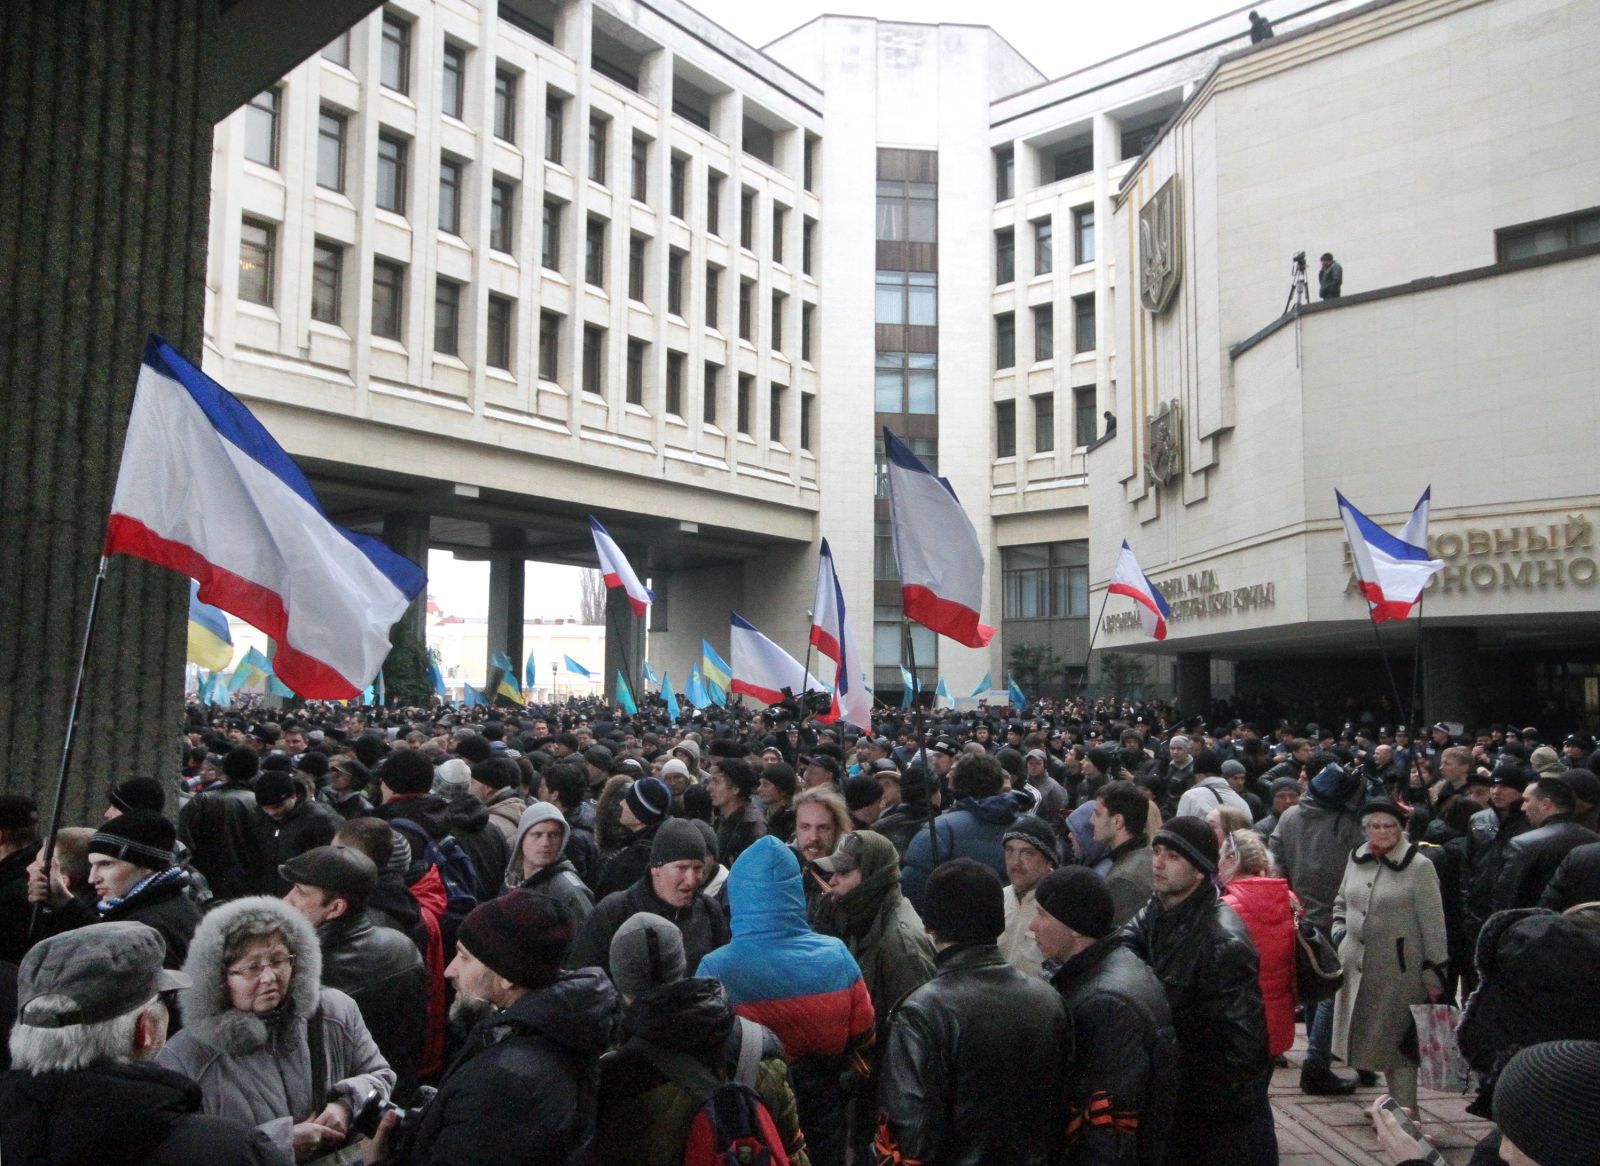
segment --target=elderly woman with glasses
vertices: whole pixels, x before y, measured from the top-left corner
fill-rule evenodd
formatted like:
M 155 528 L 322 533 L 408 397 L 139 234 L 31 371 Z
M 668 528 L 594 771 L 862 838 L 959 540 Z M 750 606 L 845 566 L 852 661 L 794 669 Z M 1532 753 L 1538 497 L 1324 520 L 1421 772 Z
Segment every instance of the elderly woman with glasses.
M 1389 1093 L 1405 1107 L 1414 1108 L 1417 1095 L 1417 1064 L 1410 1006 L 1442 1000 L 1448 959 L 1445 921 L 1437 873 L 1405 836 L 1406 815 L 1394 802 L 1369 802 L 1359 813 L 1365 841 L 1351 853 L 1333 909 L 1333 939 L 1338 945 L 1345 980 L 1335 1000 L 1334 1051 L 1353 1069 L 1384 1072 Z
M 167 1043 L 157 1063 L 198 1083 L 204 1112 L 256 1125 L 275 1143 L 283 1161 L 310 1158 L 345 1143 L 353 1116 L 373 1090 L 386 1099 L 396 1081 L 348 994 L 320 985 L 321 955 L 316 936 L 308 920 L 281 900 L 265 896 L 237 899 L 209 913 L 199 924 L 183 969 L 193 984 L 178 994 L 184 1028 Z

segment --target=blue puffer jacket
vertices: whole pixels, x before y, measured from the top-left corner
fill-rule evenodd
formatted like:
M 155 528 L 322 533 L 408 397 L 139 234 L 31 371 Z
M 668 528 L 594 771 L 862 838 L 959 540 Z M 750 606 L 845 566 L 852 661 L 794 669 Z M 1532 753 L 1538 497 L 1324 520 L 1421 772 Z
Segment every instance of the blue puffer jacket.
M 901 883 L 902 892 L 921 915 L 924 905 L 923 892 L 927 878 L 935 867 L 956 857 L 968 857 L 992 867 L 1003 882 L 1007 881 L 1002 836 L 1019 815 L 1014 801 L 1007 793 L 981 798 L 963 798 L 947 813 L 937 819 L 935 826 L 938 837 L 937 859 L 932 855 L 930 838 L 926 830 L 920 831 L 912 838 L 904 856 Z

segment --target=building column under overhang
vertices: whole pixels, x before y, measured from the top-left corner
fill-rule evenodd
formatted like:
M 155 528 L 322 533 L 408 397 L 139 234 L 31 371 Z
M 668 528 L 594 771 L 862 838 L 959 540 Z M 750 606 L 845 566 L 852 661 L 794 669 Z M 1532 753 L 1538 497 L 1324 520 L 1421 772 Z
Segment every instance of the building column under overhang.
M 1181 652 L 1176 655 L 1176 702 L 1179 713 L 1185 716 L 1205 716 L 1211 702 L 1211 658 L 1209 652 Z
M 637 616 L 623 587 L 607 588 L 605 608 L 605 640 L 603 690 L 614 704 L 617 695 L 616 678 L 619 672 L 625 677 L 630 691 L 636 700 L 641 692 L 640 679 L 645 647 L 645 628 L 647 616 Z M 643 548 L 622 548 L 643 579 L 640 567 L 644 560 Z
M 1474 627 L 1437 626 L 1420 628 L 1422 654 L 1424 723 L 1431 724 L 1442 720 L 1459 721 L 1470 731 L 1476 719 L 1475 676 L 1477 648 L 1477 631 Z
M 486 685 L 488 681 L 496 651 L 503 651 L 511 661 L 513 686 L 520 689 L 523 653 L 524 604 L 526 561 L 518 554 L 496 554 L 488 560 L 490 569 L 486 646 Z M 486 691 L 485 695 L 492 699 L 494 693 Z
M 429 544 L 429 514 L 416 511 L 396 511 L 384 515 L 382 537 L 384 544 L 394 551 L 410 559 L 426 570 Z M 425 587 L 397 622 L 390 638 L 406 633 L 425 646 L 427 591 Z

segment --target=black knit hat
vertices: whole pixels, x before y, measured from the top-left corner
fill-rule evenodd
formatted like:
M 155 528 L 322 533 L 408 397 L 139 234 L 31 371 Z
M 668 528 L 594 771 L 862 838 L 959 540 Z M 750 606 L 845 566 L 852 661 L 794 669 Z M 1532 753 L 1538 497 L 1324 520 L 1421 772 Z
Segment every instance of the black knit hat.
M 107 796 L 107 803 L 123 813 L 144 810 L 158 814 L 162 813 L 165 807 L 165 794 L 160 782 L 151 777 L 134 777 L 110 786 Z
M 521 988 L 535 989 L 547 987 L 559 979 L 578 924 L 570 908 L 546 895 L 516 889 L 479 905 L 460 924 L 457 943 L 493 971 Z
M 1005 928 L 1003 889 L 1000 878 L 991 867 L 970 858 L 958 858 L 938 866 L 929 876 L 925 885 L 922 919 L 927 930 L 937 934 L 942 941 L 957 944 L 994 944 Z
M 1002 837 L 1002 844 L 1014 840 L 1019 840 L 1027 843 L 1036 849 L 1048 859 L 1053 867 L 1059 864 L 1060 859 L 1057 839 L 1053 830 L 1047 823 L 1035 816 L 1021 814 L 1005 831 Z
M 1039 884 L 1035 893 L 1039 908 L 1077 933 L 1092 939 L 1101 939 L 1113 930 L 1114 905 L 1103 879 L 1089 868 L 1081 866 L 1069 866 L 1049 872 Z
M 1151 846 L 1163 846 L 1179 854 L 1204 874 L 1209 875 L 1216 873 L 1219 857 L 1219 844 L 1210 826 L 1201 817 L 1187 815 L 1172 818 L 1153 836 Z
M 882 800 L 883 790 L 876 778 L 866 774 L 858 774 L 845 779 L 844 794 L 848 809 L 854 812 L 878 803 Z
M 632 783 L 624 796 L 625 803 L 639 822 L 647 827 L 661 823 L 671 812 L 672 796 L 670 788 L 657 777 L 645 777 Z
M 672 818 L 662 823 L 653 840 L 649 859 L 651 867 L 658 867 L 675 861 L 692 860 L 698 863 L 705 861 L 707 853 L 704 837 L 693 821 L 681 818 Z
M 105 855 L 156 871 L 166 870 L 174 865 L 175 826 L 161 815 L 145 810 L 137 810 L 100 823 L 89 842 L 88 853 Z
M 1563 1040 L 1527 1046 L 1511 1058 L 1497 1081 L 1493 1098 L 1493 1118 L 1504 1136 L 1539 1166 L 1590 1166 L 1595 1160 L 1596 1146 L 1600 1144 L 1600 1093 L 1595 1084 L 1600 1078 L 1600 1042 Z

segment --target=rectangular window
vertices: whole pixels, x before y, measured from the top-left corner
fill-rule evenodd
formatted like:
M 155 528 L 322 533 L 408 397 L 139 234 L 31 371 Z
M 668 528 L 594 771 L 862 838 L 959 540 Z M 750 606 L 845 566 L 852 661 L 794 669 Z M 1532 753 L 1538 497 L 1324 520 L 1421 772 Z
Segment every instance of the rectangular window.
M 669 174 L 669 209 L 672 217 L 682 220 L 686 218 L 687 187 L 688 177 L 688 159 L 679 155 L 673 155 L 670 161 Z
M 502 69 L 496 71 L 495 84 L 493 133 L 495 137 L 513 145 L 516 140 L 518 77 L 515 73 Z
M 1080 265 L 1093 262 L 1095 258 L 1095 211 L 1092 205 L 1075 209 L 1073 213 L 1075 248 L 1075 262 Z
M 1498 229 L 1495 233 L 1497 262 L 1506 262 L 1562 252 L 1600 241 L 1600 210 L 1591 209 L 1554 218 Z
M 1034 243 L 1035 275 L 1050 274 L 1053 270 L 1053 220 L 1049 218 L 1034 221 Z
M 996 182 L 996 202 L 1004 202 L 1015 196 L 1015 162 L 1014 149 L 1008 146 L 995 151 Z
M 1060 181 L 1090 172 L 1094 166 L 1094 154 L 1092 140 L 1086 139 L 1070 145 L 1056 152 L 1053 159 L 1054 181 Z
M 751 280 L 741 280 L 739 286 L 738 319 L 738 335 L 741 340 L 753 341 L 753 301 L 755 286 Z
M 513 369 L 513 345 L 515 309 L 514 300 L 491 292 L 487 298 L 486 319 L 486 362 L 489 367 L 509 371 Z
M 605 250 L 606 222 L 602 219 L 591 217 L 587 223 L 585 239 L 585 278 L 587 283 L 598 288 L 604 288 Z
M 648 202 L 649 139 L 635 134 L 632 142 L 631 163 L 631 195 L 634 200 L 641 202 Z
M 459 334 L 461 291 L 461 283 L 441 278 L 436 281 L 434 352 L 459 357 Z
M 342 313 L 342 273 L 344 248 L 338 244 L 319 239 L 314 244 L 311 314 L 313 320 L 336 326 L 340 324 Z
M 344 114 L 325 106 L 320 110 L 317 164 L 317 185 L 338 192 L 343 192 L 345 187 L 345 157 L 347 126 L 347 119 Z
M 782 264 L 784 260 L 784 235 L 786 224 L 786 212 L 785 208 L 774 206 L 772 212 L 772 261 L 776 264 Z
M 878 271 L 876 278 L 876 322 L 880 324 L 932 326 L 937 325 L 937 275 L 931 272 Z
M 514 251 L 516 211 L 516 183 L 508 179 L 497 178 L 492 182 L 489 233 L 489 244 L 492 249 L 511 255 Z
M 785 386 L 774 383 L 769 385 L 769 443 L 783 444 L 783 418 L 786 393 Z
M 441 82 L 441 113 L 460 120 L 464 115 L 465 99 L 466 50 L 458 46 L 446 44 L 443 50 Z
M 1074 438 L 1076 445 L 1082 447 L 1093 443 L 1098 438 L 1097 393 L 1095 385 L 1074 388 L 1073 393 L 1074 415 Z
M 996 443 L 995 449 L 997 458 L 1005 458 L 1014 457 L 1016 453 L 1016 422 L 1014 401 L 1002 401 L 995 404 Z
M 803 188 L 809 192 L 815 192 L 815 148 L 818 140 L 808 134 L 804 139 L 803 148 L 802 168 L 803 176 Z
M 1003 607 L 1004 619 L 1028 619 L 1086 617 L 1088 613 L 1088 548 L 1085 539 L 1001 548 Z
M 883 351 L 876 354 L 875 383 L 875 411 L 886 413 L 932 414 L 936 411 L 937 393 L 937 356 L 932 353 Z
M 275 226 L 262 221 L 247 218 L 242 220 L 239 263 L 239 299 L 270 307 L 273 303 L 274 285 L 273 272 L 275 244 Z
M 703 401 L 702 412 L 703 423 L 707 425 L 715 425 L 717 420 L 721 367 L 708 361 L 704 367 Z
M 380 83 L 384 87 L 402 94 L 409 93 L 410 67 L 410 24 L 394 15 L 386 13 L 382 23 L 382 39 L 380 69 Z
M 378 208 L 402 215 L 406 213 L 408 142 L 404 139 L 380 132 L 378 141 L 376 203 Z
M 813 450 L 813 419 L 815 395 L 808 393 L 802 393 L 801 398 L 800 427 L 800 448 L 809 452 Z
M 644 395 L 644 374 L 647 345 L 643 340 L 630 338 L 627 345 L 626 400 L 628 404 L 642 406 Z
M 747 250 L 753 250 L 753 245 L 756 196 L 754 191 L 746 189 L 741 192 L 740 207 L 740 232 L 739 239 L 741 247 Z
M 666 381 L 664 408 L 667 413 L 679 417 L 683 416 L 683 380 L 686 356 L 681 353 L 669 351 L 667 358 Z
M 402 335 L 405 265 L 388 260 L 378 259 L 373 262 L 372 331 L 375 336 L 399 341 Z
M 813 337 L 815 313 L 815 305 L 807 303 L 802 305 L 801 328 L 801 361 L 813 362 Z
M 460 210 L 464 167 L 462 163 L 448 158 L 442 158 L 440 164 L 438 217 L 438 229 L 454 235 L 460 235 Z
M 674 249 L 669 252 L 667 300 L 667 309 L 670 314 L 680 317 L 684 317 L 684 288 L 687 253 Z
M 706 227 L 709 234 L 720 237 L 720 222 L 721 218 L 720 197 L 723 176 L 708 172 L 707 180 Z
M 996 370 L 1002 370 L 1013 368 L 1015 364 L 1015 315 L 1008 312 L 995 317 L 996 353 Z
M 607 173 L 607 161 L 606 157 L 608 133 L 608 124 L 606 119 L 597 115 L 591 115 L 589 130 L 589 178 L 603 187 L 606 183 Z
M 802 272 L 807 275 L 812 274 L 814 240 L 816 221 L 808 218 L 803 222 L 802 241 Z
M 1034 446 L 1037 453 L 1052 452 L 1055 446 L 1054 431 L 1054 394 L 1042 394 L 1032 398 L 1034 418 Z
M 1074 320 L 1074 352 L 1080 354 L 1096 351 L 1096 325 L 1095 296 L 1090 293 L 1073 298 Z
M 771 311 L 771 327 L 769 341 L 770 346 L 773 350 L 781 352 L 783 347 L 783 316 L 786 298 L 782 293 L 774 292 L 772 296 Z
M 278 126 L 281 101 L 281 89 L 271 88 L 260 93 L 246 106 L 244 126 L 244 155 L 246 159 L 268 167 L 276 168 L 278 164 Z
M 541 311 L 540 315 L 538 373 L 540 379 L 554 383 L 559 380 L 559 358 L 561 315 L 551 311 Z
M 541 264 L 546 269 L 559 272 L 561 265 L 561 232 L 562 204 L 554 200 L 546 199 L 543 205 L 541 231 Z
M 545 135 L 543 156 L 547 161 L 557 164 L 563 164 L 563 136 L 565 101 L 553 91 L 547 90 L 544 121 Z
M 932 242 L 936 241 L 937 189 L 934 183 L 879 179 L 876 185 L 876 238 L 883 241 Z
M 1053 305 L 1047 304 L 1032 308 L 1035 347 L 1034 360 L 1038 362 L 1053 360 L 1054 350 L 1054 334 Z
M 751 411 L 754 377 L 750 374 L 739 374 L 737 381 L 736 414 L 736 423 L 738 434 L 751 436 Z
M 328 44 L 322 51 L 321 56 L 332 63 L 348 68 L 350 61 L 350 33 L 348 28 Z
M 591 324 L 585 324 L 583 334 L 583 390 L 594 395 L 603 395 L 603 359 L 605 335 L 605 329 Z
M 706 270 L 705 291 L 705 325 L 709 328 L 719 328 L 720 278 L 720 269 L 714 266 L 708 265 Z
M 646 258 L 646 241 L 642 236 L 632 235 L 629 242 L 628 277 L 628 298 L 642 303 L 645 298 Z
M 996 262 L 996 285 L 1012 284 L 1015 278 L 1015 231 L 1009 228 L 995 232 Z

